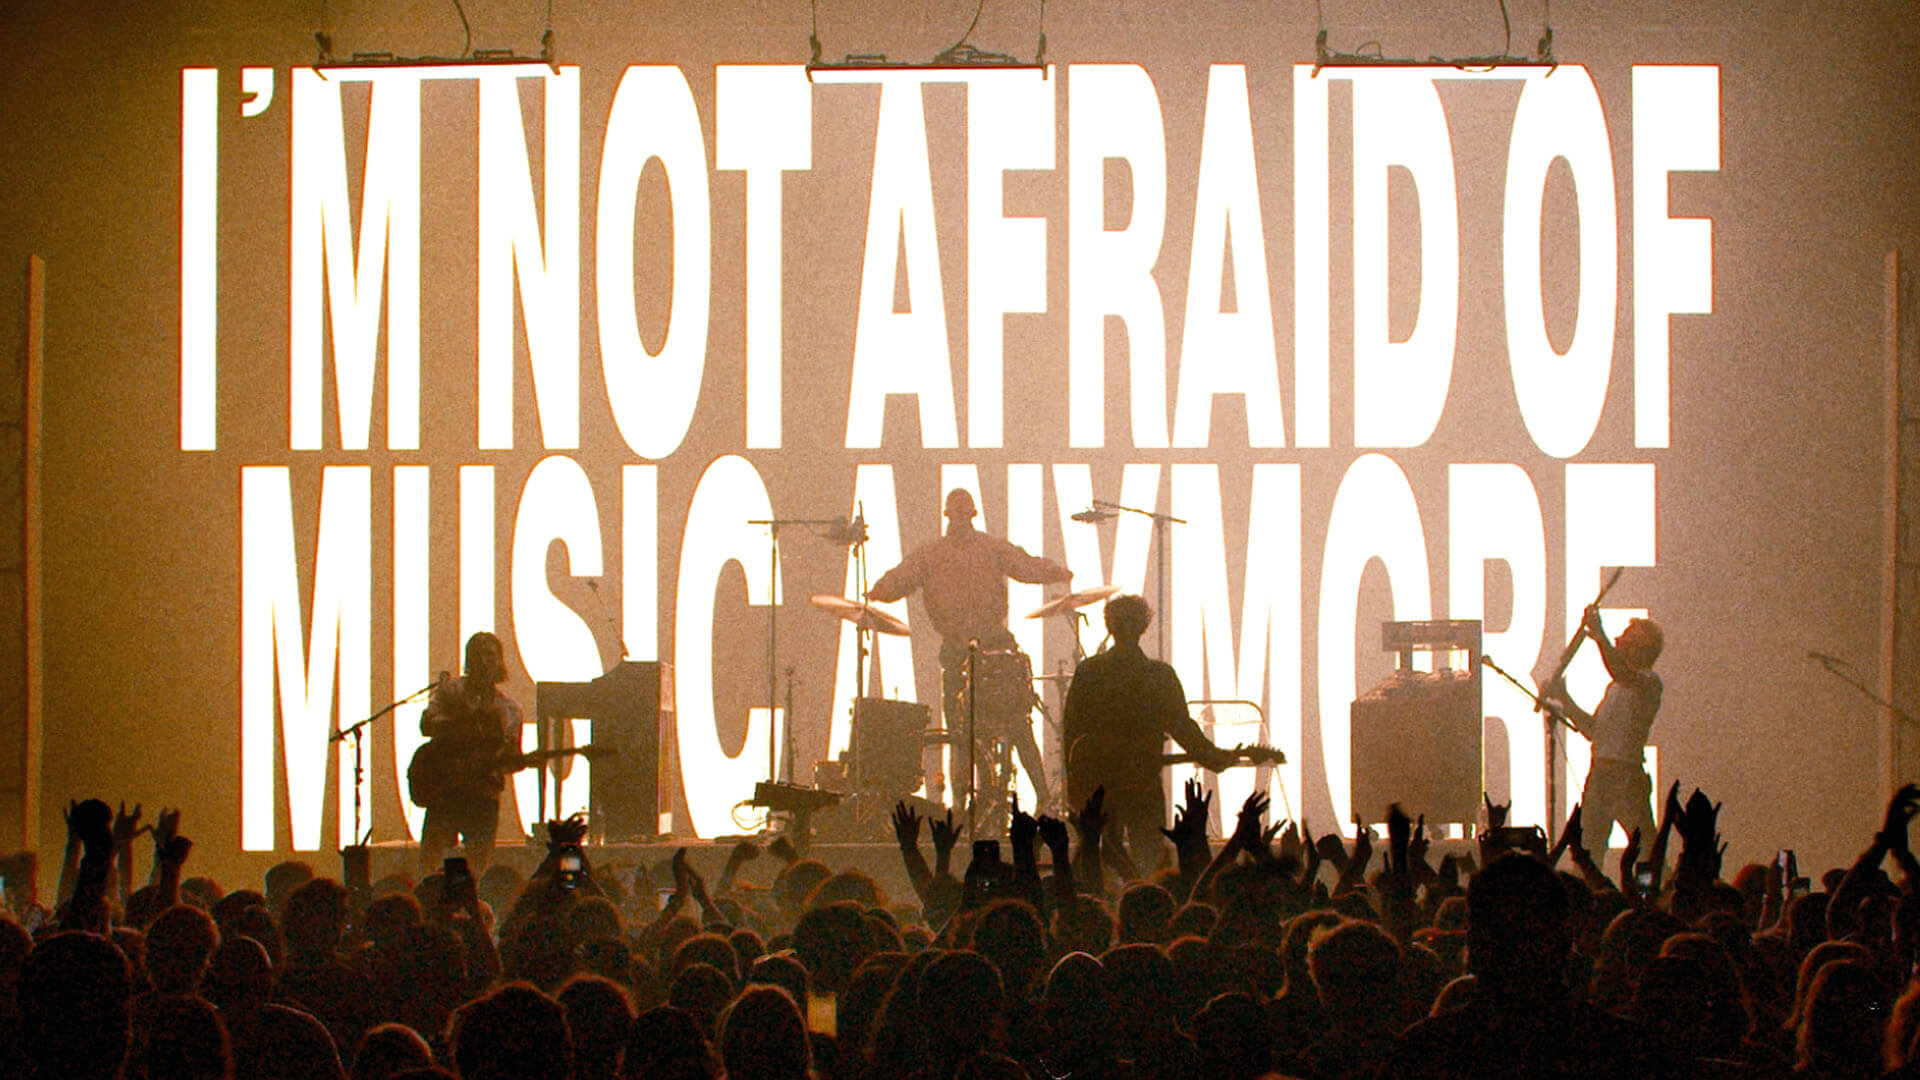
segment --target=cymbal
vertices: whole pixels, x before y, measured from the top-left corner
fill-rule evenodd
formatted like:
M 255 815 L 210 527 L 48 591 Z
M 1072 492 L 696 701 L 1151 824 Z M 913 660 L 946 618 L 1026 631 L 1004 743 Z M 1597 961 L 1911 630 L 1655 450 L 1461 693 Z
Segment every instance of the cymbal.
M 810 597 L 811 604 L 853 624 L 858 628 L 894 635 L 905 636 L 909 634 L 909 627 L 904 622 L 870 604 L 863 604 L 831 594 L 817 594 Z
M 1042 618 L 1057 614 L 1064 614 L 1107 599 L 1124 591 L 1124 586 L 1111 584 L 1091 588 L 1063 595 L 1047 602 L 1026 615 L 1025 618 Z

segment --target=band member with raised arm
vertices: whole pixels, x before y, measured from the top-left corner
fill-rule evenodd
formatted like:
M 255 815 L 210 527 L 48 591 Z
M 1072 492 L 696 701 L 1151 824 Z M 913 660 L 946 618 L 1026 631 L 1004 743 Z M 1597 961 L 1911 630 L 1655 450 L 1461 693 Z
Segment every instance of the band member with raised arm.
M 502 643 L 493 633 L 482 631 L 471 636 L 466 644 L 463 676 L 442 681 L 434 690 L 421 717 L 421 732 L 431 740 L 417 751 L 407 773 L 413 801 L 427 811 L 419 839 L 422 873 L 436 870 L 445 851 L 460 840 L 475 875 L 485 867 L 495 845 L 500 804 L 506 776 L 525 764 L 518 748 L 523 719 L 519 707 L 497 689 L 508 677 Z
M 1017 643 L 1007 628 L 1008 605 L 1007 580 L 1044 584 L 1068 582 L 1072 573 L 1063 565 L 1029 553 L 1013 543 L 974 529 L 976 509 L 972 495 L 962 487 L 947 493 L 944 510 L 948 525 L 944 535 L 913 550 L 871 586 L 868 598 L 881 602 L 900 600 L 919 589 L 934 629 L 941 635 L 940 659 L 943 675 L 943 722 L 957 736 L 964 735 L 964 712 L 959 701 L 966 682 L 970 645 L 983 652 L 1015 649 Z M 1008 732 L 1043 805 L 1047 802 L 1045 769 L 1029 723 L 1019 722 Z M 965 791 L 971 747 L 961 738 L 956 738 L 954 790 Z M 979 778 L 982 791 L 988 788 L 988 778 Z M 1018 689 L 1030 694 L 1030 686 Z
M 1161 755 L 1165 740 L 1171 738 L 1203 768 L 1214 772 L 1234 764 L 1239 756 L 1212 743 L 1191 717 L 1182 685 L 1172 665 L 1146 657 L 1138 643 L 1154 617 L 1150 605 L 1139 595 L 1120 595 L 1107 601 L 1104 620 L 1114 642 L 1108 649 L 1079 663 L 1064 706 L 1063 743 L 1067 748 L 1066 782 L 1069 805 L 1081 806 L 1096 788 L 1105 786 L 1105 809 L 1109 820 L 1107 844 L 1120 843 L 1122 832 L 1135 866 L 1145 873 L 1166 863 L 1166 853 L 1160 832 L 1166 821 Z
M 1584 835 L 1588 849 L 1604 857 L 1615 820 L 1629 833 L 1638 826 L 1649 843 L 1654 830 L 1651 806 L 1652 786 L 1643 764 L 1645 746 L 1662 701 L 1663 683 L 1652 667 L 1663 650 L 1664 636 L 1661 627 L 1650 619 L 1636 618 L 1611 642 L 1604 633 L 1597 606 L 1591 605 L 1584 612 L 1581 631 L 1597 645 L 1611 680 L 1599 705 L 1590 715 L 1573 701 L 1560 677 L 1542 687 L 1541 697 L 1559 706 L 1574 729 L 1592 741 L 1592 759 L 1581 801 Z

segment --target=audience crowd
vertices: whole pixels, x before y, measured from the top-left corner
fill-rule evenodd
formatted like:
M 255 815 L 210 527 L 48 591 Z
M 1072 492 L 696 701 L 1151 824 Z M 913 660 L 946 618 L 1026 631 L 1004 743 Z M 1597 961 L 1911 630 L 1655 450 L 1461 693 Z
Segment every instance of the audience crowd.
M 51 907 L 40 904 L 32 857 L 0 860 L 10 918 L 0 921 L 0 1075 L 45 1078 L 497 1078 L 1205 1080 L 1409 1077 L 1920 1077 L 1920 979 L 1911 978 L 1920 931 L 1920 869 L 1907 843 L 1920 788 L 1903 787 L 1854 865 L 1806 881 L 1786 853 L 1765 865 L 1724 868 L 1716 803 L 1670 790 L 1654 837 L 1632 836 L 1617 866 L 1597 866 L 1585 849 L 1577 807 L 1551 850 L 1540 830 L 1505 827 L 1505 807 L 1490 804 L 1480 842 L 1438 859 L 1423 824 L 1392 808 L 1384 837 L 1313 836 L 1302 824 L 1268 825 L 1265 797 L 1249 798 L 1222 843 L 1208 840 L 1209 796 L 1190 784 L 1162 850 L 1133 852 L 1148 872 L 1110 841 L 1100 792 L 1066 821 L 1016 812 L 1005 845 L 977 841 L 959 877 L 952 871 L 961 829 L 900 805 L 892 821 L 914 897 L 890 899 L 869 875 L 828 866 L 786 840 L 738 844 L 711 887 L 681 853 L 655 867 L 594 867 L 578 819 L 551 827 L 546 859 L 529 879 L 500 864 L 475 877 L 458 858 L 420 880 L 323 877 L 299 861 L 275 865 L 257 890 L 185 875 L 191 847 L 175 811 L 144 825 L 141 811 L 90 800 L 69 807 L 69 845 Z M 134 847 L 152 834 L 150 880 L 134 888 Z

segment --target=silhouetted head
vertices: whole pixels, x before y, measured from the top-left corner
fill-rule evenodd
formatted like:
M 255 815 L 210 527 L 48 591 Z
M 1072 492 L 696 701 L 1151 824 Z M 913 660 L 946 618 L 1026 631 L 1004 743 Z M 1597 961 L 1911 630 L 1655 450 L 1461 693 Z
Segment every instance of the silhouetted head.
M 393 1077 L 406 1072 L 432 1066 L 431 1049 L 419 1034 L 405 1025 L 397 1023 L 384 1023 L 368 1030 L 354 1056 L 352 1080 L 379 1080 Z
M 982 911 L 973 927 L 971 939 L 973 949 L 990 962 L 1000 974 L 1003 990 L 1011 999 L 1025 1000 L 1046 974 L 1049 962 L 1045 928 L 1035 910 L 1023 900 L 1009 899 L 996 900 Z
M 188 994 L 196 991 L 211 955 L 219 940 L 213 920 L 203 911 L 184 905 L 177 905 L 168 909 L 153 921 L 147 935 L 147 971 L 155 989 L 163 993 Z
M 213 1006 L 201 998 L 182 995 L 163 995 L 153 1002 L 129 1055 L 129 1074 L 151 1080 L 218 1080 L 232 1076 L 231 1045 L 225 1024 Z
M 1118 936 L 1121 943 L 1143 942 L 1165 944 L 1169 939 L 1168 928 L 1177 904 L 1168 889 L 1150 882 L 1141 882 L 1127 886 L 1120 896 L 1118 914 Z
M 469 1078 L 485 1076 L 561 1080 L 572 1076 L 573 1058 L 570 1035 L 563 1010 L 556 1001 L 525 983 L 510 983 L 459 1008 L 449 1028 L 450 1053 L 460 1076 Z
M 1005 1000 L 1002 981 L 996 968 L 978 953 L 965 950 L 947 953 L 928 966 L 920 988 L 920 1014 L 936 1060 L 954 1060 L 986 1047 L 998 1023 Z
M 782 988 L 758 985 L 747 990 L 727 1008 L 720 1021 L 719 1047 L 729 1080 L 804 1080 L 809 1076 L 811 1064 L 809 1037 L 798 1005 Z
M 1323 1007 L 1338 1027 L 1361 1024 L 1371 1017 L 1385 1021 L 1398 1007 L 1398 998 L 1403 990 L 1401 948 L 1374 923 L 1352 920 L 1314 932 L 1309 945 L 1309 970 Z
M 1564 988 L 1565 967 L 1573 939 L 1567 898 L 1554 872 L 1543 863 L 1525 855 L 1511 854 L 1496 859 L 1474 877 L 1468 891 L 1469 923 L 1469 961 L 1481 992 L 1494 995 L 1536 995 L 1556 993 Z
M 315 878 L 313 868 L 303 861 L 287 860 L 276 864 L 267 871 L 264 877 L 265 897 L 268 908 L 277 915 L 284 911 L 286 903 L 296 889 Z
M 1662 651 L 1664 644 L 1664 634 L 1662 628 L 1654 621 L 1644 618 L 1634 618 L 1616 638 L 1615 646 L 1636 667 L 1642 670 L 1651 669 Z
M 613 980 L 595 975 L 575 975 L 560 990 L 556 997 L 564 1010 L 575 1053 L 577 1071 L 582 1075 L 611 1076 L 628 1039 L 635 1015 L 628 994 Z
M 222 942 L 213 954 L 205 982 L 205 996 L 214 1004 L 223 1009 L 262 1004 L 268 1000 L 273 990 L 273 968 L 265 946 L 250 937 L 232 937 Z
M 769 986 L 778 986 L 796 1001 L 805 1001 L 807 997 L 807 966 L 784 953 L 774 953 L 755 960 L 752 967 L 747 969 L 747 983 Z
M 813 985 L 824 992 L 837 993 L 846 987 L 856 969 L 873 952 L 871 936 L 860 908 L 852 902 L 840 901 L 812 909 L 802 916 L 794 931 L 793 945 L 796 956 L 807 968 Z
M 977 512 L 974 500 L 970 492 L 964 488 L 955 488 L 947 493 L 944 510 L 950 529 L 959 528 L 970 528 Z
M 675 949 L 667 967 L 667 974 L 670 979 L 692 963 L 705 963 L 727 976 L 730 982 L 739 983 L 738 957 L 730 943 L 718 934 L 703 932 L 685 940 Z
M 668 993 L 669 1004 L 685 1011 L 698 1022 L 703 1033 L 710 1036 L 717 1030 L 719 1016 L 733 996 L 733 984 L 726 976 L 708 964 L 695 962 L 689 965 L 673 977 Z
M 318 963 L 330 958 L 337 948 L 346 923 L 349 895 L 343 884 L 330 878 L 315 878 L 296 889 L 287 899 L 283 916 L 283 935 L 290 953 L 299 963 Z
M 117 1077 L 128 1051 L 132 970 L 124 953 L 105 937 L 69 930 L 39 941 L 22 966 L 18 989 L 25 1048 L 42 1076 L 82 1077 Z
M 1814 978 L 1797 1032 L 1797 1068 L 1820 1076 L 1873 1076 L 1879 1071 L 1884 1025 L 1891 1006 L 1889 987 L 1868 963 L 1856 960 L 1836 960 L 1823 966 Z
M 720 1075 L 720 1061 L 692 1016 L 677 1007 L 662 1006 L 641 1013 L 634 1022 L 624 1055 L 621 1076 L 634 1078 L 659 1076 L 712 1078 Z
M 505 681 L 508 675 L 505 662 L 503 646 L 497 636 L 488 631 L 480 631 L 472 635 L 466 642 L 464 672 L 468 678 L 487 685 L 496 685 Z
M 1124 594 L 1112 598 L 1106 603 L 1104 615 L 1106 626 L 1116 640 L 1136 641 L 1150 625 L 1153 614 L 1152 609 L 1142 596 L 1131 594 Z
M 1199 1010 L 1192 1023 L 1195 1044 L 1199 1050 L 1202 1075 L 1229 1080 L 1261 1076 L 1270 1051 L 1268 1029 L 1262 1010 L 1248 993 L 1233 992 L 1216 995 Z

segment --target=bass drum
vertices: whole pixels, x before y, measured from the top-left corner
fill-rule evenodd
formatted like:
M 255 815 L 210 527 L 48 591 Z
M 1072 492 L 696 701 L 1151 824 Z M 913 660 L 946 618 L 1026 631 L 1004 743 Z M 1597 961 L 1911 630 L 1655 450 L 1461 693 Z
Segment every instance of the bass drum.
M 950 730 L 962 730 L 968 719 L 970 707 L 976 723 L 992 730 L 1008 730 L 1029 720 L 1036 698 L 1032 686 L 1032 668 L 1027 654 L 1016 649 L 983 651 L 976 656 L 971 682 L 963 686 L 959 701 L 961 711 L 957 717 L 947 719 Z

